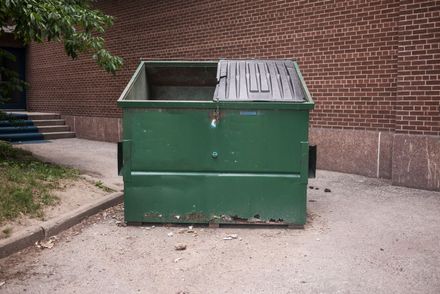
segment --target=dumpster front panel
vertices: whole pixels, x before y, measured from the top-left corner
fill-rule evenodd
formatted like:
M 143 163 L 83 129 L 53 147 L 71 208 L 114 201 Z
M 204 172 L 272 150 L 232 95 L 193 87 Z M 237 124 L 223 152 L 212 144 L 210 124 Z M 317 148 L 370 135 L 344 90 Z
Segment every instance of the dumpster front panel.
M 202 172 L 206 171 L 276 173 L 300 173 L 300 141 L 307 141 L 308 134 L 307 123 L 308 111 L 286 111 L 222 110 L 220 118 L 215 127 L 211 126 L 215 109 L 188 110 L 182 109 L 150 109 L 148 110 L 132 110 L 129 116 L 130 122 L 125 125 L 124 131 L 129 132 L 130 136 L 125 138 L 133 141 L 131 154 L 132 158 L 132 171 L 193 171 Z
M 253 174 L 197 173 L 134 173 L 129 184 L 125 188 L 125 221 L 130 222 L 190 223 L 206 223 L 210 222 L 229 223 L 252 220 L 256 222 L 276 222 L 284 224 L 292 224 L 303 225 L 306 220 L 306 185 L 299 182 L 294 175 L 273 176 Z
M 125 218 L 127 222 L 203 223 L 210 222 L 231 223 L 258 218 L 257 222 L 270 222 L 301 225 L 305 223 L 308 155 L 307 111 L 260 111 L 258 115 L 252 110 L 222 110 L 223 114 L 215 128 L 210 125 L 213 109 L 150 109 L 146 110 L 126 109 L 124 113 L 124 141 L 130 143 L 123 153 L 129 153 L 130 162 L 124 175 L 125 190 Z

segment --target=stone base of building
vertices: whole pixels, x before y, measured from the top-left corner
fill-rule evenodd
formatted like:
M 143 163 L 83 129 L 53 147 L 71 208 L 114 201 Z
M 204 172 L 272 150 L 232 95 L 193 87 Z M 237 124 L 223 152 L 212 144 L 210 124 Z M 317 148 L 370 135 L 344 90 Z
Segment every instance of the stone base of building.
M 62 115 L 62 118 L 65 119 L 67 125 L 69 125 L 70 129 L 76 133 L 76 137 L 80 138 L 93 140 L 113 142 L 117 142 L 121 140 L 122 136 L 122 129 L 121 118 L 96 117 L 80 116 L 66 115 Z
M 391 179 L 392 184 L 423 189 L 440 191 L 440 136 L 411 135 L 407 134 L 397 134 L 390 132 L 322 128 L 310 128 L 309 142 L 318 146 L 317 167 L 322 169 L 357 174 L 372 177 Z M 122 139 L 122 127 L 120 118 L 74 116 L 64 115 L 66 122 L 79 138 L 104 141 L 116 142 Z
M 384 178 L 391 179 L 393 184 L 408 187 L 440 191 L 440 136 L 397 134 L 389 132 L 350 130 L 341 129 L 311 128 L 309 140 L 311 144 L 316 144 L 318 148 L 317 165 L 319 169 L 330 170 L 358 174 L 370 177 Z

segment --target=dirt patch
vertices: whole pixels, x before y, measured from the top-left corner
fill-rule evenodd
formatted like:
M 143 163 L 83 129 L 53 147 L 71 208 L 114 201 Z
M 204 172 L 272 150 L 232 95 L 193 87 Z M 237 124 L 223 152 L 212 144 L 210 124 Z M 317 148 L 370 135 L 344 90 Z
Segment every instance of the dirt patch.
M 63 214 L 71 211 L 111 193 L 106 189 L 104 189 L 83 178 L 80 177 L 76 179 L 60 180 L 60 186 L 61 188 L 52 192 L 53 195 L 58 199 L 55 204 L 44 208 L 42 217 L 38 218 L 23 215 L 12 221 L 3 222 L 0 227 L 0 239 L 8 238 L 28 227 L 41 224 L 45 221 L 61 216 Z

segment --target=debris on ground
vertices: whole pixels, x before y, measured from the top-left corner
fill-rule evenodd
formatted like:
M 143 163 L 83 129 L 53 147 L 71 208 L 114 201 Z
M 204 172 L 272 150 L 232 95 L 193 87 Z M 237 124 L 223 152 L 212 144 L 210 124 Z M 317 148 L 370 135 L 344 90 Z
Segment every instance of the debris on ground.
M 307 200 L 310 202 L 316 202 L 316 200 L 312 199 Z
M 309 186 L 309 189 L 314 189 L 314 187 L 313 186 Z
M 37 241 L 35 244 L 36 247 L 42 249 L 49 249 L 53 248 L 54 244 L 57 239 L 57 237 L 55 236 L 53 236 L 48 239 L 50 240 L 47 240 Z
M 170 232 L 167 234 L 169 238 L 170 237 L 171 237 L 175 234 L 172 232 Z
M 326 188 L 325 187 L 324 192 L 329 193 L 327 192 L 331 192 L 332 191 L 328 188 Z
M 126 227 L 127 225 L 125 222 L 121 221 L 117 221 L 115 222 L 117 226 L 122 227 Z
M 175 246 L 175 250 L 180 251 L 186 250 L 187 249 L 187 245 L 183 244 L 176 244 Z
M 193 231 L 193 226 L 188 226 L 188 228 L 186 229 L 182 229 L 178 231 L 179 234 L 188 233 L 193 233 L 196 237 L 197 233 L 194 229 Z
M 249 218 L 248 221 L 250 223 L 255 223 L 262 222 L 262 220 L 258 218 L 252 217 L 253 218 Z
M 183 257 L 179 257 L 179 258 L 174 259 L 174 263 L 176 263 L 181 260 L 183 259 Z
M 7 283 L 5 281 L 1 281 L 0 283 L 0 287 L 1 287 Z
M 222 239 L 224 240 L 230 240 L 237 239 L 238 237 L 238 235 L 236 234 L 231 234 L 227 235 L 227 236 Z

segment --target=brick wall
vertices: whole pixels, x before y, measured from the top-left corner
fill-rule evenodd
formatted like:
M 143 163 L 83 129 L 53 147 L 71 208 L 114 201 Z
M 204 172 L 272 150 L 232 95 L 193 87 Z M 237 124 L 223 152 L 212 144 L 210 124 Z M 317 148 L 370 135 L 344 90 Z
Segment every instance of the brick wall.
M 36 110 L 56 110 L 68 114 L 115 117 L 120 115 L 115 102 L 134 70 L 140 58 L 167 59 L 217 59 L 221 57 L 238 58 L 295 58 L 299 60 L 303 73 L 317 103 L 312 119 L 314 125 L 343 128 L 394 130 L 393 104 L 396 93 L 397 45 L 398 37 L 397 25 L 399 5 L 397 1 L 263 1 L 100 1 L 97 6 L 117 18 L 115 26 L 108 31 L 107 38 L 108 46 L 111 51 L 124 57 L 126 64 L 124 69 L 115 77 L 108 76 L 97 68 L 88 56 L 74 62 L 68 61 L 59 45 L 31 45 L 29 66 L 31 87 L 29 97 L 29 108 Z
M 31 84 L 28 101 L 30 110 L 51 110 L 73 115 L 116 117 L 121 116 L 115 102 L 134 70 L 140 58 L 165 59 L 217 59 L 221 57 L 232 58 L 295 58 L 299 60 L 305 78 L 317 104 L 312 116 L 313 126 L 373 130 L 379 130 L 438 135 L 440 131 L 438 111 L 440 90 L 438 65 L 440 60 L 439 37 L 440 26 L 439 13 L 440 1 L 369 1 L 365 0 L 347 1 L 119 1 L 99 1 L 97 7 L 116 17 L 116 22 L 106 35 L 109 50 L 125 58 L 125 68 L 114 77 L 103 73 L 86 55 L 75 61 L 69 60 L 64 54 L 61 46 L 56 44 L 34 44 L 30 46 L 28 70 Z
M 440 135 L 440 62 L 440 1 L 401 1 L 398 25 L 399 29 L 397 100 L 395 105 L 396 115 L 396 132 L 403 133 L 434 135 Z

